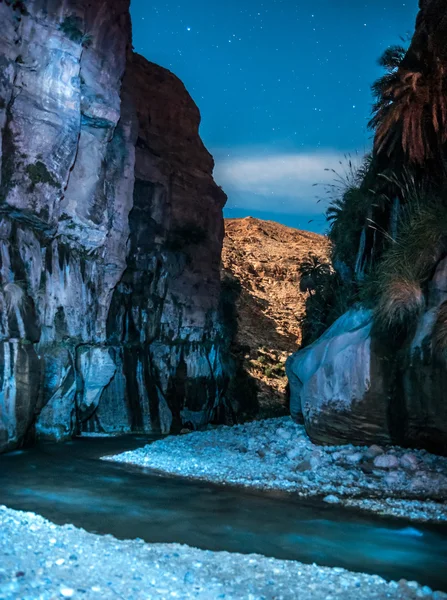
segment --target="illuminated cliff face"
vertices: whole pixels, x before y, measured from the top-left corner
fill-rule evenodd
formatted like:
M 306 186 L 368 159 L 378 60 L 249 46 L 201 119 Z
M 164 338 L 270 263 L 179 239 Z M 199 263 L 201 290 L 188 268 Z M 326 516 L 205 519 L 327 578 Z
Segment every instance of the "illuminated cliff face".
M 28 0 L 26 10 L 0 3 L 0 17 L 3 29 L 0 41 L 0 127 L 1 133 L 0 226 L 1 261 L 0 302 L 0 449 L 13 447 L 34 436 L 64 439 L 80 429 L 99 431 L 143 431 L 198 426 L 226 414 L 225 341 L 221 339 L 218 314 L 219 292 L 219 264 L 223 233 L 222 208 L 226 197 L 212 179 L 213 162 L 198 136 L 199 112 L 183 86 L 172 74 L 131 54 L 128 1 L 88 3 Z

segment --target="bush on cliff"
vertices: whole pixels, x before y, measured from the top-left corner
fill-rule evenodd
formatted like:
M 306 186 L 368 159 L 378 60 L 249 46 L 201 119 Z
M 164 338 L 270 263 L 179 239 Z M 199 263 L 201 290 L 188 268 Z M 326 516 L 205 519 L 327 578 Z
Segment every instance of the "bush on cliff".
M 408 334 L 424 309 L 428 283 L 437 265 L 447 254 L 447 56 L 442 30 L 434 21 L 430 26 L 434 32 L 428 45 L 421 36 L 415 36 L 408 50 L 400 46 L 389 47 L 378 62 L 386 72 L 372 87 L 375 100 L 370 126 L 375 132 L 373 154 L 366 157 L 359 169 L 355 169 L 349 160 L 346 175 L 340 176 L 334 171 L 336 179 L 328 191 L 330 201 L 327 215 L 330 239 L 333 243 L 333 272 L 308 297 L 307 314 L 303 323 L 304 343 L 312 342 L 338 315 L 337 304 L 342 307 L 359 301 L 375 309 L 375 332 Z M 433 345 L 439 354 L 444 355 L 447 348 L 447 309 L 443 308 L 437 314 L 433 336 Z
M 419 202 L 414 201 L 405 207 L 396 239 L 392 239 L 377 268 L 377 303 L 375 312 L 377 325 L 384 330 L 395 328 L 411 328 L 425 307 L 424 285 L 428 282 L 435 266 L 443 256 L 447 255 L 447 208 L 440 200 L 421 198 Z

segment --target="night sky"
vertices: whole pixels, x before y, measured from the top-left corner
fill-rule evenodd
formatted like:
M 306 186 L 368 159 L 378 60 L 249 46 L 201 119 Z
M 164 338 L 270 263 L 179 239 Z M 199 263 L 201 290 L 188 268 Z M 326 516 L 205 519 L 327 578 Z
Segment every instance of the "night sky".
M 316 203 L 316 196 L 324 195 L 324 189 L 312 184 L 327 181 L 330 175 L 324 168 L 342 169 L 339 164 L 346 153 L 360 157 L 371 147 L 371 134 L 366 128 L 372 104 L 370 85 L 381 73 L 376 60 L 388 45 L 401 43 L 399 38 L 412 33 L 417 12 L 417 0 L 400 1 L 396 0 L 314 0 L 310 2 L 299 0 L 179 0 L 171 2 L 132 0 L 134 49 L 150 60 L 168 68 L 181 78 L 202 113 L 201 137 L 216 160 L 215 178 L 228 194 L 226 217 L 254 216 L 276 220 L 290 226 L 321 231 L 325 229 L 324 202 Z

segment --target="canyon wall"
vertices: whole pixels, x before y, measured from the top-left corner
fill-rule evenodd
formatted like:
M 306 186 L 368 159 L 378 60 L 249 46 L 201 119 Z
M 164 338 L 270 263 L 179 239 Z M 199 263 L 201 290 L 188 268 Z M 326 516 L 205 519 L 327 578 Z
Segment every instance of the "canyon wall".
M 219 309 L 219 271 L 223 232 L 222 209 L 227 197 L 212 179 L 213 160 L 199 138 L 200 111 L 176 76 L 131 52 L 131 29 L 128 0 L 101 1 L 93 4 L 84 0 L 30 0 L 0 2 L 0 132 L 1 138 L 0 229 L 0 451 L 41 439 L 63 440 L 80 431 L 100 432 L 167 431 L 198 427 L 212 420 L 222 421 L 231 409 L 225 397 L 229 364 Z

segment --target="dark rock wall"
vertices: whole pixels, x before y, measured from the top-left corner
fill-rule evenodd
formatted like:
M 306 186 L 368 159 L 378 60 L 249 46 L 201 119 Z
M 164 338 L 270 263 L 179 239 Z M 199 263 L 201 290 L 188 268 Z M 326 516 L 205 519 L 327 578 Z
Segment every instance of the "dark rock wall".
M 35 438 L 65 439 L 80 429 L 92 431 L 167 431 L 187 425 L 198 426 L 225 413 L 225 346 L 218 319 L 219 265 L 223 234 L 222 210 L 226 197 L 212 180 L 213 160 L 199 139 L 199 111 L 179 80 L 169 72 L 130 53 L 129 0 L 106 2 L 29 0 L 16 8 L 0 2 L 0 149 L 0 450 L 16 447 Z

